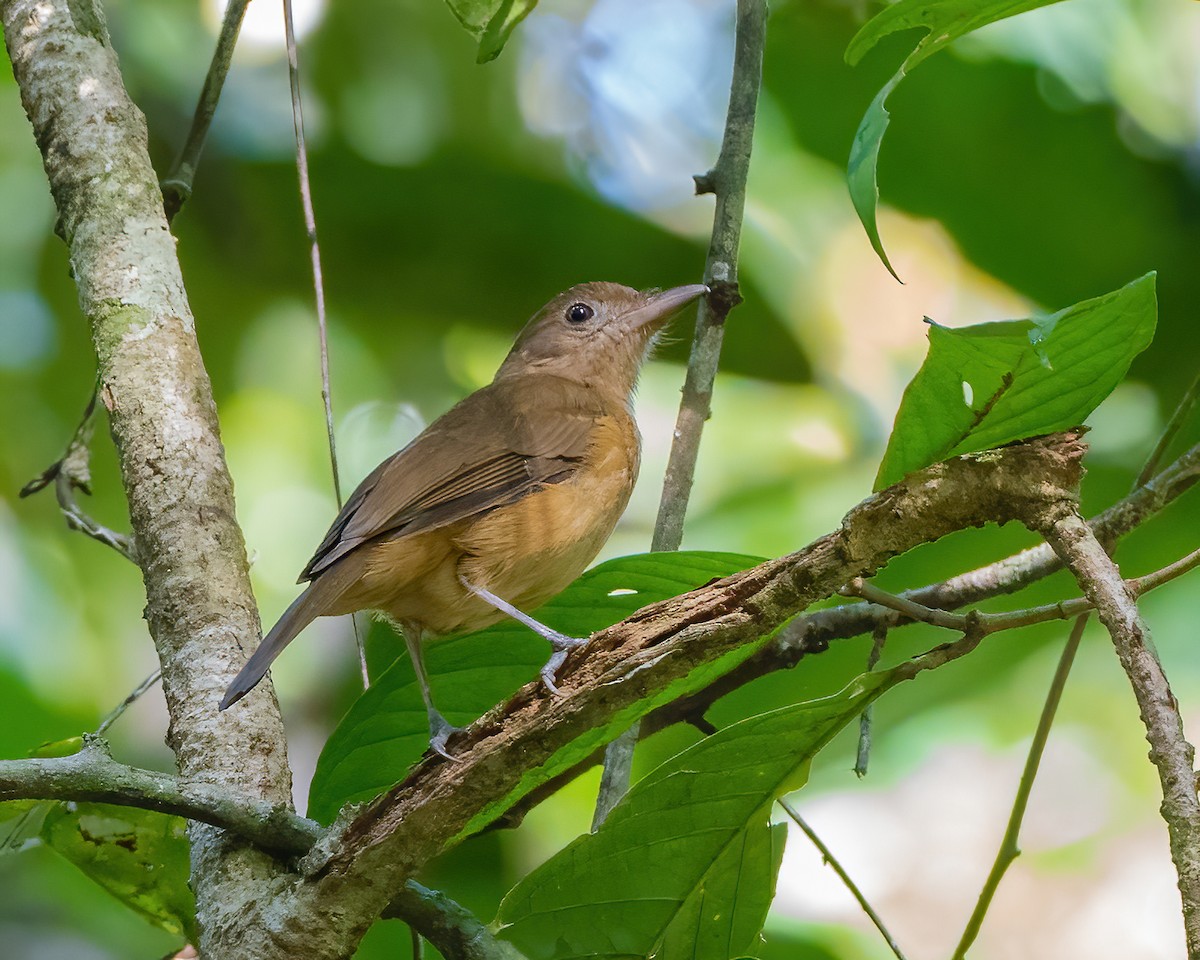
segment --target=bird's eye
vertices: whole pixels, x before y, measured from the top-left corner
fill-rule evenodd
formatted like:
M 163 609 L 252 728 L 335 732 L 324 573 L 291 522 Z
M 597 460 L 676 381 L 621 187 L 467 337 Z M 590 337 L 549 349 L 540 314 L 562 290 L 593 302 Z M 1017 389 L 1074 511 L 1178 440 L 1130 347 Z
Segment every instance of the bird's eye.
M 565 318 L 570 322 L 576 324 L 585 322 L 594 316 L 594 311 L 592 307 L 585 303 L 579 303 L 572 304 L 566 311 Z

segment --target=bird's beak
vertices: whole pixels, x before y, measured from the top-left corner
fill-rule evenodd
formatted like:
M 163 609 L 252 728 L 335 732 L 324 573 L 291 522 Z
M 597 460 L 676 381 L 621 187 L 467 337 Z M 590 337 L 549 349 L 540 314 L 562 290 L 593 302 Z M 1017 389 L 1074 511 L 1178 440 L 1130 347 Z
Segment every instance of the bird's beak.
M 655 330 L 664 325 L 668 319 L 689 303 L 709 292 L 709 288 L 702 284 L 692 284 L 646 294 L 643 302 L 628 313 L 623 318 L 626 329 L 633 330 L 648 328 Z

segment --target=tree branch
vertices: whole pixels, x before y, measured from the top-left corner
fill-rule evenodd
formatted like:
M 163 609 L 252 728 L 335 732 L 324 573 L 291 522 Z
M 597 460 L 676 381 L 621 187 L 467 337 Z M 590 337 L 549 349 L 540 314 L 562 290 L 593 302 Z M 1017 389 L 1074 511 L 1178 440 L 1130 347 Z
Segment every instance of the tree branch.
M 296 815 L 289 808 L 246 799 L 199 785 L 184 791 L 176 777 L 166 773 L 134 767 L 113 760 L 104 739 L 86 735 L 83 750 L 65 757 L 0 760 L 0 801 L 23 799 L 101 802 L 156 811 L 229 829 L 268 851 L 293 857 L 307 852 L 322 831 L 319 824 Z
M 721 148 L 713 169 L 695 178 L 697 194 L 715 193 L 717 203 L 703 278 L 713 292 L 701 301 L 651 545 L 653 551 L 677 550 L 682 542 L 683 526 L 695 471 L 703 426 L 710 415 L 710 403 L 722 345 L 725 319 L 740 299 L 737 282 L 737 263 L 766 37 L 767 5 L 765 0 L 738 0 L 731 88 Z M 592 828 L 597 829 L 629 787 L 635 746 L 641 731 L 636 723 L 607 747 Z
M 435 946 L 446 960 L 523 960 L 523 956 L 510 944 L 493 936 L 490 930 L 467 910 L 441 892 L 429 889 L 412 880 L 408 880 L 386 910 L 383 916 L 402 919 Z
M 700 301 L 690 357 L 655 526 L 652 551 L 679 549 L 703 427 L 710 414 L 710 404 L 723 338 L 725 319 L 739 301 L 737 263 L 762 66 L 768 11 L 765 0 L 738 0 L 733 75 L 722 146 L 715 166 L 707 173 L 695 178 L 697 193 L 715 193 L 717 205 L 703 279 L 713 292 Z
M 559 677 L 563 697 L 554 698 L 532 683 L 475 723 L 452 744 L 459 763 L 426 758 L 404 781 L 364 809 L 347 811 L 301 864 L 304 878 L 243 922 L 255 930 L 267 929 L 272 951 L 259 956 L 337 956 L 353 945 L 402 884 L 433 857 L 501 815 L 529 789 L 532 772 L 549 776 L 570 763 L 566 756 L 589 751 L 662 701 L 706 684 L 718 660 L 726 667 L 761 642 L 761 638 L 798 610 L 830 594 L 852 576 L 872 573 L 895 555 L 964 527 L 1017 519 L 1039 529 L 1073 506 L 1084 446 L 1074 432 L 932 466 L 862 503 L 848 514 L 841 528 L 801 551 L 645 609 L 628 620 L 593 637 L 585 653 L 570 656 Z
M 1168 829 L 1172 857 L 1177 871 L 1189 958 L 1200 958 L 1200 803 L 1197 799 L 1194 749 L 1185 736 L 1179 709 L 1133 595 L 1097 537 L 1076 512 L 1056 519 L 1045 527 L 1045 537 L 1095 605 L 1098 617 L 1110 633 L 1120 662 L 1131 682 L 1151 749 L 1149 756 L 1158 771 L 1163 795 L 1161 812 Z
M 833 640 L 846 639 L 884 627 L 905 626 L 914 622 L 879 604 L 855 603 L 799 615 L 776 633 L 775 639 L 733 669 L 697 693 L 685 695 L 654 710 L 642 720 L 640 733 L 643 738 L 678 723 L 689 723 L 709 734 L 712 730 L 703 717 L 712 704 L 734 690 L 773 671 L 794 668 L 804 656 L 823 652 Z M 951 609 L 1016 591 L 1063 568 L 1061 562 L 1045 543 L 1013 556 L 935 584 L 899 593 L 899 598 L 917 601 L 935 609 Z M 1200 477 L 1200 446 L 1192 448 L 1143 487 L 1090 521 L 1100 540 L 1114 543 L 1187 491 Z M 530 810 L 572 780 L 601 761 L 597 752 L 549 781 L 544 782 L 505 813 L 495 827 L 516 827 Z

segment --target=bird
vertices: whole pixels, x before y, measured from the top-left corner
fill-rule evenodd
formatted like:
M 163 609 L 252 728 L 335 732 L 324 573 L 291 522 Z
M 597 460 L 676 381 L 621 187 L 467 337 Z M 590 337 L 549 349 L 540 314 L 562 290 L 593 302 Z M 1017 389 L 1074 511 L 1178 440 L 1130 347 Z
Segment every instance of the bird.
M 670 317 L 709 290 L 703 283 L 642 291 L 612 282 L 589 282 L 572 286 L 542 307 L 523 328 L 491 383 L 467 396 L 369 474 L 352 493 L 298 579 L 308 585 L 274 625 L 229 686 L 218 709 L 229 708 L 257 685 L 277 656 L 316 617 L 377 610 L 399 628 L 412 661 L 428 717 L 432 751 L 453 760 L 445 745 L 455 731 L 434 705 L 421 654 L 422 643 L 429 638 L 475 631 L 511 616 L 549 640 L 553 654 L 539 673 L 547 689 L 556 694 L 556 674 L 569 652 L 586 641 L 553 630 L 527 615 L 579 576 L 607 541 L 629 500 L 639 469 L 641 438 L 632 412 L 639 372 Z

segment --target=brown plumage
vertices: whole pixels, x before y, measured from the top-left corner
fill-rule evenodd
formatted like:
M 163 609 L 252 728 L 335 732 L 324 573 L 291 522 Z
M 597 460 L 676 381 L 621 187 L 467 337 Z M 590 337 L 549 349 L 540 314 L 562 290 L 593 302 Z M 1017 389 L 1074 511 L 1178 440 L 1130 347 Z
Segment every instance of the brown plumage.
M 649 346 L 671 315 L 706 291 L 701 284 L 643 293 L 614 283 L 585 283 L 561 293 L 529 321 L 491 383 L 458 403 L 403 449 L 379 465 L 354 491 L 300 577 L 310 585 L 282 616 L 229 687 L 220 709 L 235 703 L 259 682 L 276 656 L 313 618 L 370 609 L 385 612 L 401 626 L 429 709 L 433 748 L 442 753 L 451 729 L 432 706 L 420 658 L 420 637 L 471 631 L 539 606 L 576 578 L 603 546 L 628 502 L 638 470 L 641 442 L 631 411 L 632 394 Z M 549 639 L 556 653 L 541 674 L 550 687 L 567 648 L 579 643 L 522 618 Z

